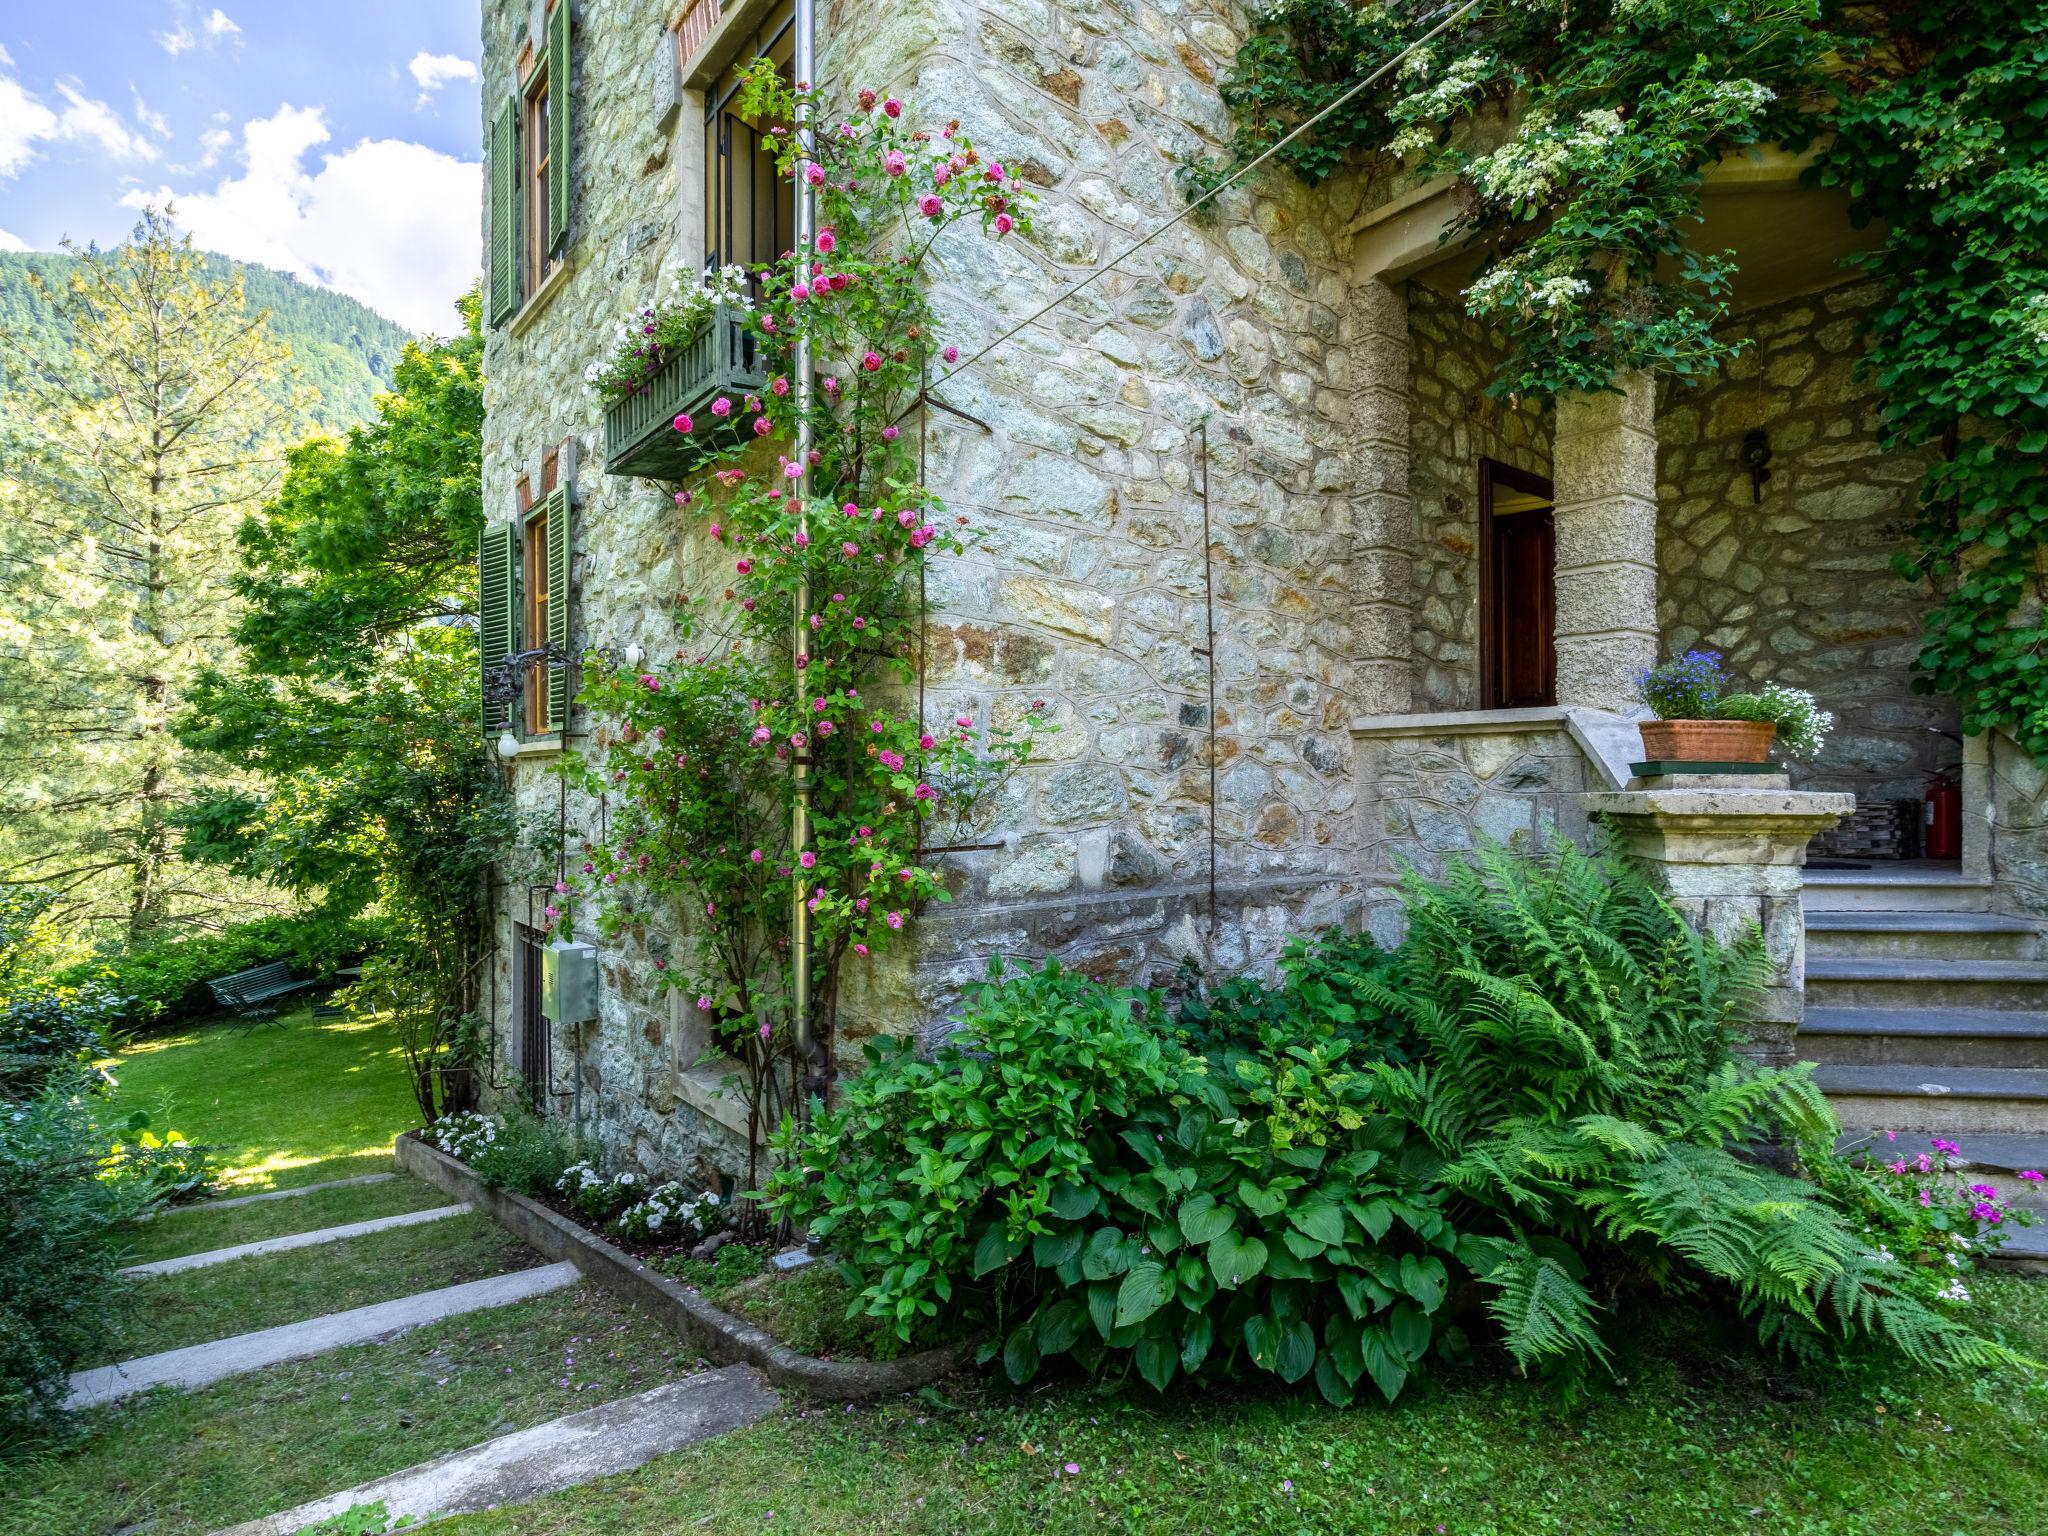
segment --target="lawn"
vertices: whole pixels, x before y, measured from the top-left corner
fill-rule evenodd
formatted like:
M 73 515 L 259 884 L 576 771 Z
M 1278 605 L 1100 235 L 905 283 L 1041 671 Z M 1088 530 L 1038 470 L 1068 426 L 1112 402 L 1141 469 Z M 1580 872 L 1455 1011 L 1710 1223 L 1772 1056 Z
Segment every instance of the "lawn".
M 107 1536 L 116 1532 L 196 1536 L 414 1465 L 432 1457 L 689 1374 L 695 1363 L 658 1324 L 588 1284 L 534 1300 L 453 1319 L 402 1336 L 231 1379 L 190 1395 L 161 1391 L 81 1416 L 87 1438 L 76 1449 L 7 1468 L 0 1480 L 0 1531 L 10 1536 Z
M 145 1109 L 158 1129 L 175 1128 L 192 1140 L 219 1147 L 229 1193 L 248 1193 L 390 1169 L 392 1138 L 419 1120 L 403 1057 L 388 1022 L 316 1019 L 305 1009 L 276 1024 L 245 1028 L 225 1019 L 165 1034 L 144 1035 L 122 1046 L 109 1064 L 120 1084 L 113 1108 L 119 1116 Z
M 452 1203 L 447 1193 L 412 1177 L 395 1177 L 373 1184 L 316 1190 L 291 1198 L 218 1208 L 208 1203 L 170 1208 L 153 1219 L 124 1230 L 125 1263 L 142 1263 L 214 1250 L 279 1236 L 348 1224 Z
M 1241 1397 L 1218 1393 L 1161 1404 L 1144 1388 L 1107 1396 L 1073 1384 L 1013 1395 L 961 1385 L 952 1397 L 868 1407 L 793 1408 L 788 1415 L 623 1476 L 516 1509 L 465 1517 L 441 1527 L 449 1536 L 647 1536 L 665 1532 L 970 1533 L 974 1536 L 1057 1536 L 1078 1532 L 1501 1536 L 1552 1532 L 1628 1536 L 2035 1536 L 2048 1526 L 2048 1387 L 2037 1374 L 1960 1381 L 1875 1367 L 1799 1370 L 1760 1359 L 1740 1338 L 1689 1331 L 1681 1313 L 1623 1330 L 1615 1377 L 1595 1380 L 1576 1403 L 1485 1361 L 1428 1380 L 1393 1407 L 1330 1411 L 1309 1390 Z M 1976 1281 L 1992 1324 L 2048 1355 L 2048 1285 L 2011 1279 Z
M 468 1214 L 295 1250 L 248 1257 L 209 1267 L 134 1281 L 119 1310 L 119 1326 L 99 1358 L 79 1363 L 91 1365 L 169 1350 L 531 1267 L 545 1262 L 483 1215 Z

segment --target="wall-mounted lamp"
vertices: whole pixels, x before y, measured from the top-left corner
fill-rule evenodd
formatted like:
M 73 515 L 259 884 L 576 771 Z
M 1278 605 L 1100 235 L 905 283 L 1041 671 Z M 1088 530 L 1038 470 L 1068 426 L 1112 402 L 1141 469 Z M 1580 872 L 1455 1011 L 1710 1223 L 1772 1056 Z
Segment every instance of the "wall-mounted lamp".
M 645 655 L 643 648 L 638 643 L 629 643 L 622 652 L 622 658 L 627 668 L 637 671 Z
M 1748 431 L 1744 434 L 1738 456 L 1739 462 L 1748 472 L 1752 481 L 1754 503 L 1761 504 L 1763 484 L 1773 477 L 1768 466 L 1773 456 L 1768 432 L 1760 427 Z
M 496 744 L 496 750 L 501 758 L 510 761 L 518 756 L 521 744 L 519 738 L 511 730 L 505 730 L 499 737 Z

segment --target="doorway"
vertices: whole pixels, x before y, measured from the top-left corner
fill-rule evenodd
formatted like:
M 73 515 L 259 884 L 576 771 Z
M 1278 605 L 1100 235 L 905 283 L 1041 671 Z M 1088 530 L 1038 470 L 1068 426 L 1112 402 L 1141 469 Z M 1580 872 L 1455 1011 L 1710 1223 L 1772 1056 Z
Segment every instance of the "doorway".
M 1479 461 L 1478 531 L 1480 594 L 1480 707 L 1498 709 L 1551 706 L 1555 704 L 1555 535 L 1552 486 L 1548 479 L 1484 458 Z

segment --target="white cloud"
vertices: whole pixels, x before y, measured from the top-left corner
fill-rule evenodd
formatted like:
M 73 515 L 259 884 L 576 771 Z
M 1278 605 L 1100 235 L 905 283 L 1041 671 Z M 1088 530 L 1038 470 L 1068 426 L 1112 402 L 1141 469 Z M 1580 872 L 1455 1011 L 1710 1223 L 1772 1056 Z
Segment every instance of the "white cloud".
M 422 145 L 392 139 L 362 140 L 349 149 L 320 156 L 317 170 L 306 167 L 310 152 L 331 138 L 321 109 L 283 106 L 269 118 L 252 120 L 242 127 L 241 173 L 222 180 L 209 192 L 131 191 L 122 200 L 126 206 L 174 203 L 177 219 L 200 246 L 291 272 L 303 279 L 346 292 L 408 327 L 445 333 L 455 325 L 452 303 L 477 272 L 481 168 Z
M 23 240 L 4 229 L 0 229 L 0 252 L 12 252 L 25 251 L 30 249 Z
M 14 78 L 0 76 L 0 177 L 17 172 L 35 158 L 36 141 L 55 137 L 59 119 L 37 97 L 25 91 Z
M 199 168 L 206 169 L 217 163 L 221 155 L 233 141 L 233 135 L 225 129 L 213 129 L 202 134 L 199 141 L 204 152 Z
M 164 138 L 169 138 L 172 131 L 165 115 L 149 108 L 134 83 L 130 81 L 130 87 L 133 98 L 135 118 L 142 127 Z
M 155 160 L 157 149 L 123 121 L 119 114 L 104 102 L 86 97 L 73 80 L 59 81 L 57 88 L 66 105 L 59 114 L 11 77 L 0 77 L 0 177 L 15 174 L 37 157 L 37 143 L 93 141 L 114 160 Z
M 242 29 L 217 7 L 208 15 L 203 24 L 208 35 L 216 38 L 240 33 Z
M 0 45 L 0 67 L 11 67 L 14 62 L 11 55 L 4 45 Z
M 87 98 L 72 80 L 59 81 L 57 89 L 68 105 L 60 118 L 56 137 L 66 140 L 93 139 L 113 158 L 151 160 L 156 157 L 156 149 L 130 127 L 105 102 Z
M 420 91 L 415 103 L 415 111 L 424 108 L 443 87 L 454 82 L 479 83 L 480 76 L 477 66 L 471 61 L 456 55 L 436 55 L 421 51 L 410 60 L 408 68 Z
M 155 33 L 155 39 L 165 52 L 174 58 L 193 47 L 196 41 L 190 29 L 181 23 L 174 31 Z

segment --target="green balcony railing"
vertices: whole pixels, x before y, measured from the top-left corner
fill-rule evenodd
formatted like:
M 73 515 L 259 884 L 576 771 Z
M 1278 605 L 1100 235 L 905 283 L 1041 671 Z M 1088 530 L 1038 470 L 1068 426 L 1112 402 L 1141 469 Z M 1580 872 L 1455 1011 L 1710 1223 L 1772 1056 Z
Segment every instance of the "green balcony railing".
M 705 328 L 687 345 L 671 353 L 637 393 L 609 408 L 605 421 L 605 466 L 607 473 L 660 480 L 680 479 L 716 451 L 736 443 L 747 426 L 740 406 L 743 395 L 763 392 L 768 382 L 760 339 L 749 326 L 745 312 L 720 305 Z M 733 400 L 733 413 L 723 422 L 712 416 L 710 406 L 722 394 Z M 687 434 L 674 431 L 674 418 L 685 413 L 693 419 L 693 430 Z

